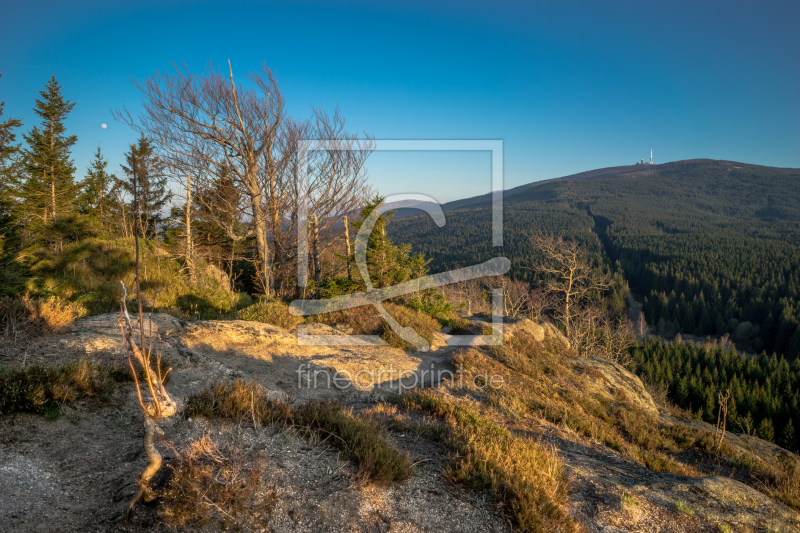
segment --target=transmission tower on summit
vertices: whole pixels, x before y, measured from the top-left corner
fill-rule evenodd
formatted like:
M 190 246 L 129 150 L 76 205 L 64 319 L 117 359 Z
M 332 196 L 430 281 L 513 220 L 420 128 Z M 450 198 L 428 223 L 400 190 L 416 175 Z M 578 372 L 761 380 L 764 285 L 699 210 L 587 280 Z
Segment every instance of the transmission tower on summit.
M 652 149 L 651 147 L 650 159 L 650 163 L 651 165 L 653 164 L 653 160 Z

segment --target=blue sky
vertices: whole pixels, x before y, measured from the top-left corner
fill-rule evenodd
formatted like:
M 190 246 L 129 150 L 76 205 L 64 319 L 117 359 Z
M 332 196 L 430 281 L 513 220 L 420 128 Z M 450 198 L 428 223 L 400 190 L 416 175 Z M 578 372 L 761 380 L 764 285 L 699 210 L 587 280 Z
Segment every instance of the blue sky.
M 52 73 L 61 81 L 66 96 L 77 104 L 66 126 L 80 138 L 73 155 L 81 178 L 98 141 L 116 171 L 126 145 L 136 140 L 132 131 L 112 120 L 109 109 L 126 105 L 135 111 L 141 100 L 129 77 L 143 79 L 182 60 L 194 71 L 232 61 L 235 74 L 258 68 L 262 60 L 276 70 L 292 116 L 308 117 L 313 106 L 331 111 L 338 103 L 351 128 L 385 139 L 504 139 L 506 187 L 602 167 L 629 164 L 647 156 L 653 147 L 656 163 L 702 157 L 786 167 L 800 166 L 800 2 L 544 2 L 538 3 L 460 2 L 189 2 L 137 2 L 31 2 L 3 7 L 4 30 L 0 36 L 0 99 L 6 100 L 6 115 L 24 118 L 26 131 L 33 123 L 32 103 Z M 420 192 L 447 201 L 489 191 L 489 154 L 375 154 L 369 165 L 374 185 L 383 193 Z

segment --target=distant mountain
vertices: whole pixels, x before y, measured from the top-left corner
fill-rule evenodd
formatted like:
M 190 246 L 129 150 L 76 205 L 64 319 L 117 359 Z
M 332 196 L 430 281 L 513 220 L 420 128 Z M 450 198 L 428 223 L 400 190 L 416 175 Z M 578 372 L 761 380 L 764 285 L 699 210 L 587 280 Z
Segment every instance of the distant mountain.
M 584 180 L 599 179 L 627 175 L 638 175 L 642 173 L 650 173 L 655 166 L 645 165 L 631 165 L 593 170 L 559 178 L 543 180 L 515 187 L 504 191 L 504 198 L 508 198 L 533 188 L 557 181 L 564 180 Z M 443 211 L 448 212 L 467 206 L 491 201 L 491 192 L 483 195 L 448 202 L 440 205 Z M 391 208 L 396 208 L 395 217 L 400 217 L 417 215 L 423 212 L 416 207 L 425 202 L 408 200 L 389 204 Z
M 582 242 L 587 250 L 611 269 L 622 273 L 634 291 L 644 297 L 644 310 L 650 323 L 665 330 L 704 335 L 730 334 L 750 349 L 800 356 L 800 169 L 778 168 L 727 161 L 700 159 L 653 165 L 637 165 L 602 169 L 517 187 L 504 193 L 504 247 L 491 247 L 491 201 L 490 194 L 443 204 L 447 223 L 439 229 L 426 214 L 395 219 L 387 229 L 396 242 L 406 242 L 433 260 L 430 265 L 434 271 L 474 264 L 502 254 L 512 260 L 512 275 L 533 282 L 538 275 L 528 268 L 536 255 L 526 239 L 534 231 L 557 234 Z

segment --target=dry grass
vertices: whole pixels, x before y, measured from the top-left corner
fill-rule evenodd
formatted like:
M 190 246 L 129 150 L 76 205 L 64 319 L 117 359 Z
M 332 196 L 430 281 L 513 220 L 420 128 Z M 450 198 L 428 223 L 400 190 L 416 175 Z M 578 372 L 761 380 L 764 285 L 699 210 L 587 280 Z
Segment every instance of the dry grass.
M 443 418 L 449 430 L 447 441 L 457 455 L 445 473 L 451 480 L 475 490 L 490 490 L 505 507 L 505 511 L 521 532 L 543 533 L 579 531 L 578 526 L 568 515 L 564 507 L 568 492 L 562 463 L 552 446 L 524 437 L 515 435 L 480 413 L 477 407 L 466 402 L 453 400 L 431 391 L 424 391 L 405 396 L 400 400 L 405 408 L 425 411 Z
M 773 498 L 800 512 L 800 470 L 797 465 L 797 460 L 787 453 L 782 453 L 774 463 L 769 465 L 758 465 L 751 471 L 751 475 L 762 485 L 765 492 Z
M 238 380 L 227 384 L 219 383 L 204 391 L 188 397 L 186 411 L 187 416 L 201 416 L 230 419 L 258 424 L 281 424 L 295 427 L 301 434 L 313 440 L 324 440 L 343 451 L 345 456 L 356 463 L 362 476 L 375 482 L 384 483 L 403 480 L 409 477 L 413 470 L 409 457 L 389 444 L 381 427 L 369 418 L 357 415 L 337 402 L 329 401 L 309 402 L 294 408 L 285 402 L 267 398 L 266 390 L 255 382 L 248 383 Z
M 562 349 L 536 342 L 530 335 L 520 332 L 500 347 L 495 347 L 489 351 L 463 350 L 454 359 L 464 369 L 464 381 L 470 385 L 476 376 L 500 374 L 504 377 L 503 388 L 485 390 L 486 402 L 511 421 L 516 421 L 530 417 L 547 420 L 583 437 L 613 449 L 651 470 L 690 476 L 701 475 L 696 468 L 678 461 L 671 455 L 683 449 L 672 436 L 670 427 L 661 424 L 656 417 L 631 401 L 620 390 L 616 397 L 609 399 L 592 393 L 591 382 L 596 381 L 595 375 L 578 373 Z
M 383 432 L 379 426 L 368 419 L 354 414 L 339 403 L 331 401 L 307 402 L 295 409 L 293 423 L 301 427 L 303 432 L 309 435 L 317 434 L 324 438 L 332 437 L 332 444 L 342 449 L 346 458 L 351 459 L 358 465 L 362 475 L 371 480 L 381 483 L 401 481 L 410 477 L 412 470 L 411 461 L 407 454 L 401 452 L 388 443 Z
M 458 352 L 453 361 L 463 369 L 464 393 L 478 398 L 509 425 L 526 428 L 526 420 L 544 419 L 561 427 L 570 435 L 606 446 L 651 470 L 695 477 L 723 470 L 767 495 L 800 511 L 800 476 L 791 460 L 767 464 L 746 451 L 732 446 L 726 440 L 718 447 L 711 431 L 685 425 L 665 423 L 629 398 L 619 388 L 613 398 L 597 393 L 597 384 L 602 375 L 597 369 L 579 370 L 571 363 L 569 353 L 547 342 L 537 343 L 525 333 L 518 333 L 502 346 L 484 350 L 471 349 Z M 498 374 L 504 377 L 503 387 L 476 389 L 472 383 L 477 376 Z
M 429 416 L 408 412 L 400 412 L 396 404 L 384 402 L 380 402 L 362 411 L 361 415 L 392 431 L 427 439 L 433 441 L 446 441 L 450 433 L 447 427 L 437 416 Z
M 278 498 L 275 489 L 263 487 L 262 476 L 263 456 L 245 453 L 236 448 L 222 450 L 205 434 L 200 438 L 191 442 L 181 450 L 173 449 L 176 459 L 169 465 L 172 474 L 167 486 L 160 492 L 161 500 L 159 514 L 167 525 L 178 528 L 186 526 L 211 526 L 217 530 L 265 530 L 274 510 Z
M 65 365 L 49 367 L 38 365 L 25 369 L 4 370 L 0 367 L 0 414 L 5 415 L 18 412 L 44 413 L 49 416 L 58 416 L 60 406 L 86 398 L 91 398 L 97 401 L 107 401 L 115 388 L 115 382 L 132 380 L 129 370 L 123 367 L 103 367 L 83 360 Z
M 0 298 L 0 335 L 8 341 L 16 342 L 43 334 L 62 331 L 64 327 L 87 314 L 85 307 L 77 302 L 71 302 L 55 296 L 39 298 L 33 298 L 27 294 L 17 297 L 6 297 Z
M 391 346 L 407 350 L 415 350 L 414 346 L 401 339 L 386 323 L 377 311 L 372 306 L 364 306 L 345 311 L 341 311 L 310 316 L 307 320 L 311 322 L 318 322 L 328 324 L 345 324 L 352 329 L 353 334 L 360 335 L 378 335 Z M 384 307 L 388 313 L 404 327 L 411 327 L 422 337 L 430 343 L 433 343 L 435 335 L 441 328 L 439 321 L 423 312 L 398 304 L 384 302 Z
M 291 315 L 287 304 L 279 300 L 262 300 L 237 312 L 236 318 L 242 320 L 261 322 L 289 329 L 303 322 L 303 318 Z

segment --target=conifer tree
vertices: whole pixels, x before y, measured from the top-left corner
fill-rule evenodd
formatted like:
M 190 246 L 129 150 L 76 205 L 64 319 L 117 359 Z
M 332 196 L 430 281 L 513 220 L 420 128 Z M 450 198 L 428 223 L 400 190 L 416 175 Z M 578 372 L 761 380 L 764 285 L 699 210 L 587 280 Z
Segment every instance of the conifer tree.
M 42 120 L 38 126 L 34 126 L 30 133 L 24 136 L 27 146 L 23 153 L 24 157 L 24 174 L 17 182 L 16 195 L 20 198 L 23 221 L 32 232 L 40 233 L 43 226 L 53 225 L 63 218 L 68 218 L 74 214 L 76 199 L 79 188 L 73 177 L 75 168 L 70 157 L 71 148 L 78 141 L 76 136 L 66 134 L 65 120 L 76 104 L 63 98 L 61 86 L 53 75 L 44 90 L 40 92 L 42 99 L 37 99 L 33 112 Z
M 15 144 L 16 136 L 14 129 L 23 125 L 19 119 L 9 118 L 0 122 L 0 195 L 2 195 L 5 187 L 13 169 L 14 156 L 19 152 L 19 147 Z M 4 112 L 5 101 L 0 101 L 0 118 L 1 120 Z M 0 78 L 2 77 L 2 73 L 0 73 Z
M 108 162 L 102 155 L 99 145 L 93 159 L 86 171 L 86 177 L 82 183 L 83 191 L 80 204 L 81 212 L 97 218 L 103 226 L 107 228 L 110 207 L 113 202 L 111 190 L 116 180 L 116 176 L 107 172 Z
M 12 275 L 12 263 L 9 258 L 15 248 L 17 240 L 17 225 L 14 214 L 14 199 L 12 194 L 11 183 L 19 169 L 18 159 L 19 147 L 15 144 L 16 136 L 14 129 L 23 125 L 19 119 L 11 118 L 2 120 L 5 102 L 0 100 L 0 260 L 4 266 L 0 271 L 0 295 L 14 290 L 15 280 Z
M 162 212 L 172 197 L 172 193 L 167 188 L 168 177 L 163 164 L 155 153 L 153 146 L 149 139 L 142 135 L 135 148 L 137 185 L 138 189 L 140 220 L 144 236 L 151 236 L 156 233 L 158 224 L 162 221 Z M 126 180 L 116 180 L 120 187 L 131 196 L 133 192 L 132 154 L 130 150 L 126 155 L 126 165 L 121 166 L 127 178 Z
M 208 258 L 221 268 L 225 266 L 230 276 L 233 275 L 233 263 L 237 256 L 243 253 L 244 242 L 235 240 L 230 236 L 246 234 L 245 225 L 240 208 L 244 194 L 238 189 L 230 176 L 221 172 L 217 177 L 208 183 L 206 188 L 197 191 L 193 198 L 192 231 L 195 247 L 200 247 L 204 256 Z
M 757 430 L 757 434 L 759 438 L 772 442 L 774 442 L 774 427 L 772 422 L 770 418 L 764 418 L 760 423 Z
M 412 279 L 423 276 L 428 272 L 426 267 L 429 262 L 422 254 L 411 256 L 411 248 L 410 244 L 394 245 L 387 236 L 386 227 L 389 219 L 395 212 L 390 212 L 379 215 L 366 243 L 366 250 L 367 266 L 372 284 L 376 287 L 388 287 Z M 384 203 L 384 198 L 377 193 L 363 207 L 361 215 L 362 220 L 353 222 L 352 226 L 358 231 L 367 217 Z M 357 236 L 356 241 L 356 250 L 359 245 L 359 240 Z M 350 260 L 355 262 L 355 254 Z
M 11 219 L 11 209 L 12 203 L 10 184 L 12 178 L 16 171 L 16 156 L 19 152 L 19 147 L 15 144 L 16 136 L 14 129 L 20 127 L 23 123 L 18 119 L 11 118 L 0 121 L 0 239 L 2 239 L 3 232 L 3 228 L 8 225 Z M 0 118 L 1 120 L 4 112 L 5 101 L 0 101 Z
M 781 444 L 784 448 L 790 451 L 797 451 L 797 444 L 796 437 L 793 424 L 792 419 L 789 419 L 787 423 L 784 427 Z

